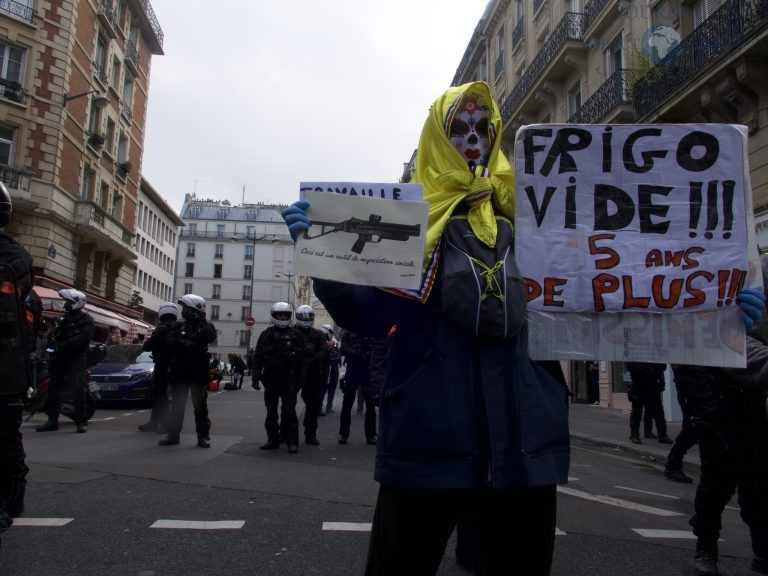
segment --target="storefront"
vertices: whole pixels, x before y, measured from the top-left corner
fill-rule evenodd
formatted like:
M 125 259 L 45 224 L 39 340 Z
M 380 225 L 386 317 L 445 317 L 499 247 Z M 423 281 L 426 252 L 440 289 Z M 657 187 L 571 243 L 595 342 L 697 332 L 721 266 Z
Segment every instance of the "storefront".
M 154 327 L 146 322 L 126 316 L 88 302 L 85 307 L 85 311 L 91 316 L 94 322 L 94 329 L 93 340 L 109 344 L 118 343 L 131 343 L 137 340 L 142 341 L 150 335 Z M 64 309 L 63 301 L 55 289 L 36 285 L 33 289 L 42 301 L 43 318 L 49 321 L 54 321 L 63 315 Z

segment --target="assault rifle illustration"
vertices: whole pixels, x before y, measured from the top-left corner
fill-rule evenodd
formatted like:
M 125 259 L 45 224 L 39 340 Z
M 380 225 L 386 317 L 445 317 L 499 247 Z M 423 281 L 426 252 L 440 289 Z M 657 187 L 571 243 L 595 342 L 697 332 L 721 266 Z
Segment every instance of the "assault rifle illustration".
M 313 236 L 309 236 L 309 230 L 304 231 L 304 239 L 314 239 L 331 233 L 342 232 L 357 234 L 358 237 L 350 250 L 360 255 L 366 243 L 370 242 L 377 243 L 383 240 L 407 241 L 411 237 L 420 235 L 420 224 L 409 225 L 381 222 L 381 216 L 372 213 L 367 220 L 354 217 L 338 223 L 311 221 L 311 227 L 320 226 L 321 232 Z

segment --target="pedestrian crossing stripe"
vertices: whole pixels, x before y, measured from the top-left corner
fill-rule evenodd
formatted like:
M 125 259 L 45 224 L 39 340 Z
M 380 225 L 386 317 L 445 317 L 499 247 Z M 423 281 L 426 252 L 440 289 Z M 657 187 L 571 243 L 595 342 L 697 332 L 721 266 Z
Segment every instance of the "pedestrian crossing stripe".
M 324 531 L 342 531 L 365 532 L 371 532 L 372 523 L 338 522 L 323 522 L 322 529 Z M 555 532 L 555 536 L 563 536 L 567 534 L 556 527 Z
M 208 530 L 239 529 L 243 527 L 246 521 L 242 520 L 220 521 L 200 521 L 178 520 L 156 520 L 149 528 L 172 529 L 185 529 Z
M 696 536 L 691 531 L 677 530 L 653 529 L 643 529 L 633 528 L 632 530 L 643 537 L 650 538 L 679 539 L 696 539 Z
M 29 527 L 58 527 L 63 526 L 73 521 L 73 518 L 43 518 L 23 517 L 13 518 L 13 526 L 20 527 L 24 526 Z
M 563 486 L 558 486 L 557 491 L 560 493 L 617 507 L 636 511 L 664 517 L 679 516 L 684 515 L 679 512 L 658 508 L 604 495 L 599 495 L 577 490 Z
M 325 531 L 350 531 L 371 532 L 372 523 L 337 522 L 323 522 L 322 529 Z

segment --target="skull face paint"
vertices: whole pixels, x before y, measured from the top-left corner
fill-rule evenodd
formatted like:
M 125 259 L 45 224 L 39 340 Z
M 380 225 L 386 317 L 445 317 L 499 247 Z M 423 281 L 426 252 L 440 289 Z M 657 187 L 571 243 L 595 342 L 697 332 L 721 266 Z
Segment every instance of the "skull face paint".
M 462 100 L 449 126 L 448 135 L 452 145 L 462 156 L 471 169 L 479 165 L 486 165 L 493 142 L 490 131 L 489 108 L 475 95 L 467 94 Z

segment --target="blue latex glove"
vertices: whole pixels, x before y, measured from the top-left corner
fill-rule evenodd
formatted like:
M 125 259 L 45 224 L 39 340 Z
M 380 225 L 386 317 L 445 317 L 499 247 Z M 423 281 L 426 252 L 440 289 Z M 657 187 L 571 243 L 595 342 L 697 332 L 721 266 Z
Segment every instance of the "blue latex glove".
M 765 295 L 762 290 L 754 288 L 744 288 L 738 293 L 737 301 L 742 313 L 741 317 L 747 331 L 748 331 L 762 318 L 765 307 Z
M 306 201 L 297 201 L 284 210 L 281 214 L 288 227 L 291 236 L 295 243 L 299 234 L 310 227 L 310 222 L 306 215 L 306 211 L 309 207 L 310 203 Z

